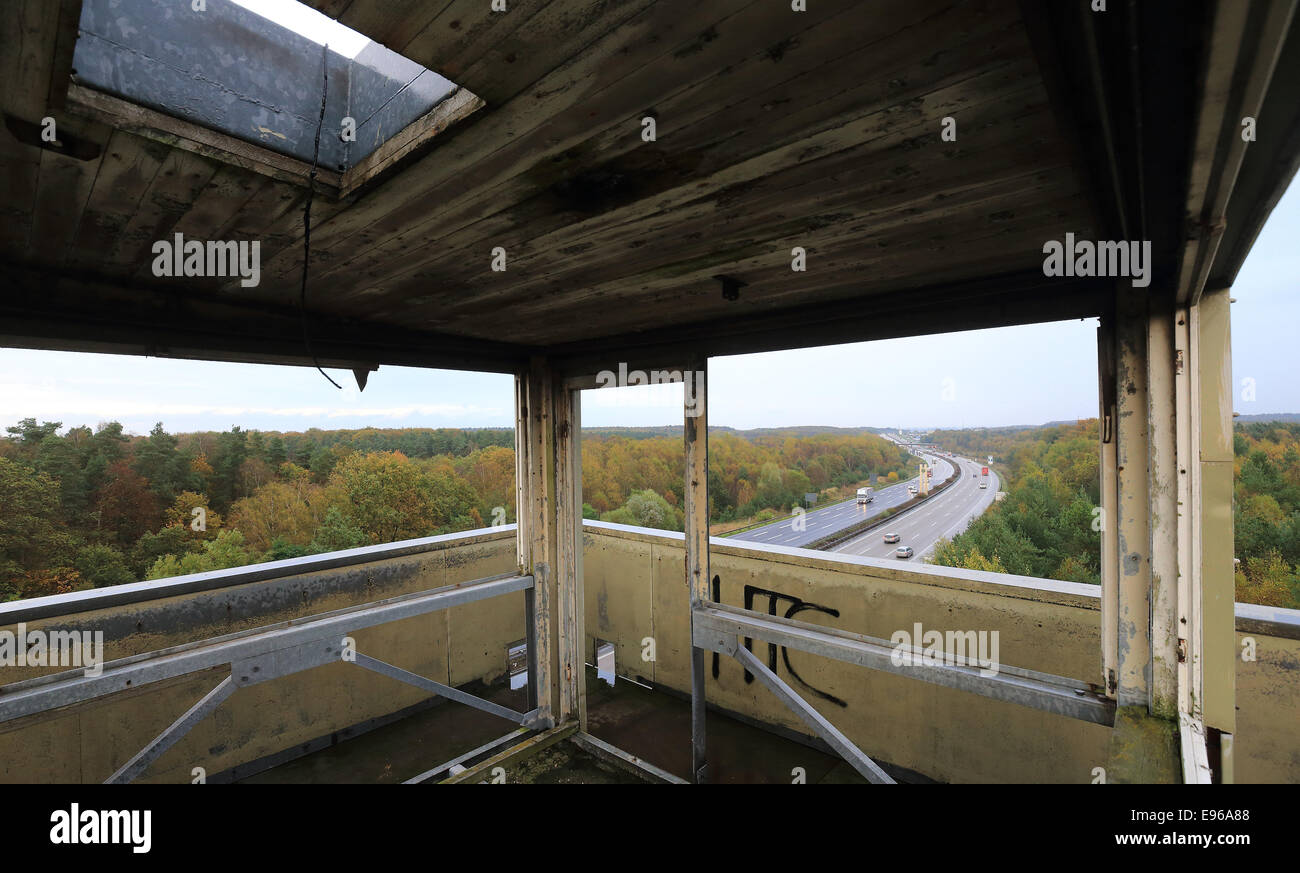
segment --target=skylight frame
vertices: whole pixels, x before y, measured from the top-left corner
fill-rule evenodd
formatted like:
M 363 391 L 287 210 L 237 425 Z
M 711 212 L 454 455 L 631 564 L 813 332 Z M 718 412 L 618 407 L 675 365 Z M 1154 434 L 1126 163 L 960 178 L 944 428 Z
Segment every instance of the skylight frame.
M 147 104 L 129 94 L 113 93 L 79 75 L 74 63 L 70 72 L 64 102 L 70 112 L 162 143 L 281 180 L 306 186 L 312 178 L 312 161 L 221 129 Z M 339 164 L 320 159 L 315 172 L 316 192 L 332 198 L 348 197 L 427 151 L 435 137 L 484 106 L 484 102 L 466 88 L 439 76 L 448 90 L 428 108 L 340 171 Z M 379 116 L 417 78 L 439 74 L 386 48 L 363 33 L 357 37 L 367 40 L 360 52 L 374 47 L 392 55 L 400 65 L 420 72 L 386 99 L 380 91 L 378 108 L 367 117 L 354 119 L 359 129 L 369 117 Z M 250 0 L 207 0 L 239 8 L 248 16 L 262 17 L 259 11 L 247 8 Z M 331 135 L 341 140 L 339 126 L 331 125 L 328 114 L 322 129 L 322 142 Z M 345 85 L 331 76 L 330 89 Z M 82 18 L 78 15 L 76 33 L 80 40 Z M 295 37 L 317 41 L 311 37 L 295 33 Z

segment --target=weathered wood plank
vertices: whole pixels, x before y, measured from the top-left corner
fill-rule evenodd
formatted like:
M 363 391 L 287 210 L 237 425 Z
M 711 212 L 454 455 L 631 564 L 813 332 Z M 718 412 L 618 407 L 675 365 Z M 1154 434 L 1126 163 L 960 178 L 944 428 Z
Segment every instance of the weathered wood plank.
M 76 41 L 78 37 L 82 0 L 58 0 L 58 18 L 54 49 L 51 64 L 47 103 L 51 111 L 62 111 L 66 101 Z M 49 0 L 40 0 L 43 4 Z
M 76 232 L 67 250 L 68 265 L 92 269 L 103 265 L 106 257 L 134 216 L 143 197 L 171 151 L 167 146 L 115 129 L 108 143 L 96 178 Z
M 102 262 L 105 272 L 116 274 L 131 274 L 150 266 L 154 258 L 151 249 L 155 242 L 165 238 L 170 239 L 173 226 L 186 214 L 219 168 L 215 162 L 176 148 L 166 156 L 131 218 L 116 240 L 113 248 L 105 253 Z
M 585 727 L 585 670 L 584 589 L 582 575 L 582 512 L 579 393 L 565 388 L 563 377 L 553 374 L 552 395 L 555 407 L 556 510 L 557 514 L 556 566 L 557 600 L 556 621 L 558 634 L 559 720 L 575 718 Z
M 76 135 L 101 147 L 99 159 L 85 161 L 51 150 L 40 151 L 40 174 L 31 239 L 30 257 L 34 263 L 55 264 L 60 261 L 64 250 L 78 226 L 104 156 L 102 149 L 106 147 L 112 132 L 108 127 L 91 122 L 77 122 L 71 119 L 64 122 L 65 129 L 73 129 Z
M 319 259 L 330 261 L 329 250 L 345 241 L 351 251 L 426 217 L 431 203 L 447 203 L 487 185 L 497 184 L 521 171 L 521 162 L 540 163 L 589 137 L 593 116 L 630 118 L 629 111 L 645 109 L 672 84 L 665 69 L 636 77 L 637 87 L 625 95 L 623 88 L 611 95 L 607 86 L 679 48 L 671 79 L 683 81 L 716 69 L 722 58 L 714 45 L 736 52 L 749 45 L 740 27 L 728 27 L 726 36 L 700 46 L 700 33 L 714 26 L 717 18 L 755 0 L 717 0 L 707 8 L 697 5 L 680 15 L 640 15 L 603 37 L 600 47 L 563 66 L 538 83 L 537 100 L 512 102 L 485 116 L 421 160 L 398 179 L 386 181 L 314 233 Z M 292 272 L 292 265 L 267 263 L 266 273 L 272 278 Z M 547 129 L 547 147 L 539 152 L 535 130 L 544 125 Z
M 43 0 L 16 0 L 0 19 L 0 109 L 24 122 L 38 125 L 50 112 L 48 98 L 59 10 L 58 4 Z M 38 190 L 42 149 L 18 142 L 8 129 L 0 130 L 0 252 L 17 260 L 28 257 L 35 203 Z
M 554 341 L 559 336 L 576 341 L 596 322 L 611 333 L 724 316 L 744 309 L 790 306 L 904 289 L 917 285 L 918 263 L 926 263 L 925 282 L 955 280 L 1040 268 L 1042 257 L 1040 248 L 1025 246 L 1027 232 L 1040 241 L 1076 228 L 1071 207 L 1079 198 L 1073 190 L 1058 200 L 1019 212 L 1004 227 L 978 220 L 928 222 L 906 229 L 912 245 L 892 245 L 887 236 L 876 257 L 865 258 L 863 233 L 846 229 L 837 239 L 819 239 L 811 246 L 809 272 L 800 274 L 790 271 L 789 249 L 768 245 L 747 256 L 734 258 L 723 272 L 741 277 L 751 285 L 742 292 L 742 305 L 722 301 L 717 282 L 711 278 L 720 270 L 715 262 L 670 264 L 646 274 L 623 277 L 600 287 L 576 289 L 567 295 L 556 294 L 483 312 L 438 319 L 445 330 L 503 336 L 522 342 Z M 989 203 L 992 212 L 1021 204 L 1013 192 L 1000 201 Z
M 972 77 L 966 66 L 951 59 L 962 55 L 951 51 L 929 60 L 907 56 L 886 37 L 930 21 L 942 4 L 936 3 L 913 12 L 920 17 L 877 34 L 883 45 L 868 45 L 839 63 L 827 40 L 836 39 L 843 45 L 845 25 L 835 18 L 800 34 L 794 46 L 784 48 L 780 67 L 773 65 L 771 48 L 758 51 L 728 70 L 730 88 L 715 85 L 716 76 L 682 89 L 698 100 L 696 105 L 668 94 L 661 103 L 661 119 L 684 125 L 682 130 L 672 129 L 671 146 L 664 146 L 662 163 L 670 163 L 683 153 L 698 154 L 711 165 L 722 166 L 812 131 L 831 129 L 844 122 L 835 112 L 876 104 L 888 112 L 936 87 Z M 433 216 L 405 226 L 358 258 L 339 262 L 353 276 L 365 276 L 369 286 L 393 274 L 373 271 L 374 265 L 383 261 L 392 270 L 416 241 L 427 250 L 440 251 L 444 246 L 428 247 L 441 239 L 439 230 L 449 230 L 533 197 L 540 187 L 536 172 L 511 177 L 505 184 L 489 191 L 479 189 L 449 202 Z M 1003 62 L 1023 45 L 1023 35 L 1013 30 L 1014 20 L 1001 15 L 971 32 L 971 51 L 988 64 Z M 815 73 L 829 64 L 833 74 L 856 68 L 883 52 L 885 63 L 898 61 L 902 80 L 875 82 L 834 91 L 832 75 Z M 606 129 L 581 147 L 585 152 L 607 158 L 641 147 L 637 126 L 621 125 L 622 130 Z M 750 89 L 736 87 L 750 68 L 765 79 L 804 78 L 804 85 L 765 89 L 755 96 Z M 534 211 L 544 211 L 548 228 L 586 216 L 566 214 L 563 203 L 552 202 L 529 204 Z M 501 219 L 509 229 L 509 246 L 516 251 L 520 241 L 512 236 L 520 229 L 530 230 L 538 225 L 536 214 L 510 224 L 509 213 Z M 742 114 L 716 115 L 729 94 Z M 949 106 L 933 105 L 933 125 Z M 500 241 L 502 227 L 498 223 L 485 234 Z M 1001 77 L 1017 85 L 1020 73 L 1012 71 Z M 792 103 L 793 111 L 770 113 L 774 107 Z M 645 211 L 640 204 L 624 208 L 624 212 Z M 386 226 L 383 220 L 369 228 L 370 234 Z M 651 162 L 639 174 L 656 172 Z M 629 164 L 625 172 L 638 176 L 638 170 Z M 953 102 L 969 99 L 966 94 L 958 94 Z M 822 99 L 818 82 L 827 83 Z M 604 213 L 590 222 L 605 223 Z M 564 167 L 571 174 L 582 167 Z M 759 128 L 762 136 L 749 133 Z M 706 100 L 709 110 L 699 108 Z
M 861 202 L 925 191 L 937 192 L 969 172 L 971 160 L 983 160 L 981 179 L 995 179 L 1001 174 L 1021 175 L 1027 165 L 1045 166 L 1042 145 L 1022 122 L 1033 106 L 1034 89 L 982 99 L 958 85 L 943 94 L 926 96 L 934 109 L 906 120 L 905 125 L 842 150 L 836 147 L 849 123 L 833 127 L 826 137 L 799 142 L 774 155 L 762 156 L 740 165 L 580 223 L 562 224 L 547 201 L 532 205 L 525 217 L 514 219 L 518 229 L 499 228 L 494 235 L 462 234 L 430 248 L 439 257 L 397 261 L 401 272 L 360 271 L 366 283 L 396 282 L 389 296 L 400 298 L 401 282 L 441 263 L 457 265 L 452 271 L 438 270 L 439 283 L 446 283 L 447 295 L 464 301 L 471 286 L 490 296 L 503 293 L 526 297 L 528 281 L 565 283 L 564 274 L 603 259 L 622 268 L 635 253 L 615 250 L 630 244 L 643 257 L 661 257 L 664 248 L 677 250 L 683 241 L 717 239 L 721 209 L 743 215 L 743 233 L 764 223 L 797 221 L 802 212 L 809 222 L 818 222 L 828 200 L 843 200 L 844 190 L 868 183 Z M 517 275 L 530 275 L 523 287 L 481 270 L 489 244 L 506 245 Z M 960 147 L 939 140 L 937 116 L 960 104 L 968 128 Z M 514 236 L 535 227 L 542 231 L 555 226 L 558 231 L 521 241 Z M 763 202 L 758 197 L 766 189 L 780 191 Z M 893 118 L 887 108 L 874 118 Z

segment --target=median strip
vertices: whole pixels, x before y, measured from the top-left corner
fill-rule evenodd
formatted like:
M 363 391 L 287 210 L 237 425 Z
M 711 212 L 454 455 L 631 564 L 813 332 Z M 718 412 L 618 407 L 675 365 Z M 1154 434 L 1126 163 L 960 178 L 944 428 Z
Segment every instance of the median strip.
M 919 495 L 913 496 L 907 503 L 887 509 L 881 514 L 821 538 L 801 547 L 816 550 L 829 550 L 848 541 L 924 504 L 955 483 L 961 474 L 961 466 L 954 462 L 952 474 L 925 496 Z

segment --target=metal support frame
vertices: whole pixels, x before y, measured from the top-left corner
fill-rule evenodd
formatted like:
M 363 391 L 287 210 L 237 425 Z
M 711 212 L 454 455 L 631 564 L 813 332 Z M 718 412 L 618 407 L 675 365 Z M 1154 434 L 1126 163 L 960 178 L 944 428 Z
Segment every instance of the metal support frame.
M 211 713 L 236 691 L 238 687 L 232 676 L 227 676 L 193 706 L 105 781 L 105 784 L 123 784 L 131 782 L 140 775 L 159 757 L 183 737 L 192 727 Z
M 866 779 L 875 784 L 896 784 L 894 780 L 828 721 L 746 648 L 738 646 L 731 653 L 770 690 Z
M 690 784 L 689 782 L 615 746 L 585 732 L 578 732 L 571 737 L 573 743 L 588 752 L 637 776 L 666 784 Z
M 516 711 L 392 665 L 357 651 L 354 663 L 360 667 L 421 689 L 442 697 L 459 702 L 530 728 L 535 727 L 536 709 L 528 713 L 521 713 Z
M 898 658 L 899 647 L 890 641 L 722 604 L 712 604 L 695 609 L 693 645 L 730 655 L 738 638 L 747 637 L 808 653 L 953 688 L 1089 722 L 1110 726 L 1114 718 L 1114 703 L 1082 681 L 1014 667 L 999 666 L 997 674 L 984 676 L 978 663 L 926 663 L 921 647 L 913 647 L 909 658 Z
M 430 780 L 439 775 L 450 771 L 455 767 L 482 755 L 493 751 L 510 742 L 525 737 L 530 731 L 525 728 L 519 728 L 486 743 L 470 751 L 459 755 L 444 763 L 403 782 L 402 784 L 421 784 Z
M 343 660 L 343 636 L 364 629 L 518 591 L 532 592 L 534 577 L 512 575 L 486 578 L 366 604 L 256 630 L 116 660 L 105 664 L 99 676 L 88 676 L 82 671 L 68 671 L 8 685 L 0 703 L 0 723 L 168 679 L 226 666 L 231 670 L 214 688 L 107 779 L 106 784 L 131 782 L 238 689 Z M 355 653 L 357 665 L 430 692 L 466 704 L 530 728 L 545 726 L 542 713 L 530 703 L 530 712 L 520 713 L 359 653 Z M 537 680 L 535 672 L 529 676 L 530 686 Z M 536 692 L 530 687 L 530 702 Z

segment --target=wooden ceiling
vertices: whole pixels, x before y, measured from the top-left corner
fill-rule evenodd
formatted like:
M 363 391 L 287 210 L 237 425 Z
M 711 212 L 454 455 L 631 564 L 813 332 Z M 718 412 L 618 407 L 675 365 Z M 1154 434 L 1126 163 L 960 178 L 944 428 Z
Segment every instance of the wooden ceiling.
M 344 198 L 322 192 L 313 203 L 309 286 L 299 312 L 306 184 L 79 115 L 65 103 L 77 0 L 11 0 L 21 14 L 0 17 L 0 73 L 7 130 L 0 132 L 0 257 L 8 290 L 0 304 L 0 344 L 276 362 L 401 363 L 509 370 L 530 353 L 606 356 L 640 348 L 721 353 L 1098 314 L 1113 296 L 1113 283 L 1043 279 L 1043 242 L 1072 234 L 1111 239 L 1124 210 L 1175 216 L 1164 250 L 1175 260 L 1182 245 L 1191 131 L 1198 116 L 1197 75 L 1213 10 L 1207 3 L 1179 4 L 1186 20 L 1167 29 L 1130 80 L 1179 87 L 1153 117 L 1172 141 L 1164 152 L 1129 153 L 1114 115 L 1137 98 L 1123 90 L 1125 59 L 1107 56 L 1108 32 L 1144 21 L 1121 12 L 1083 36 L 1070 31 L 1089 14 L 1083 1 L 1051 12 L 1033 0 L 810 0 L 802 13 L 783 0 L 510 0 L 508 13 L 493 13 L 487 0 L 308 0 L 310 5 L 471 90 L 486 106 L 440 133 L 379 180 Z M 153 277 L 151 245 L 176 233 L 198 240 L 260 240 L 262 282 Z M 52 114 L 65 150 L 42 148 L 18 134 Z M 718 274 L 746 282 L 737 300 L 723 299 Z M 794 247 L 806 249 L 807 270 L 790 270 Z M 956 142 L 939 136 L 945 116 L 956 120 Z M 506 249 L 506 271 L 491 269 L 495 247 Z M 645 116 L 656 121 L 656 141 L 641 138 Z M 1102 47 L 1088 76 L 1088 39 Z

